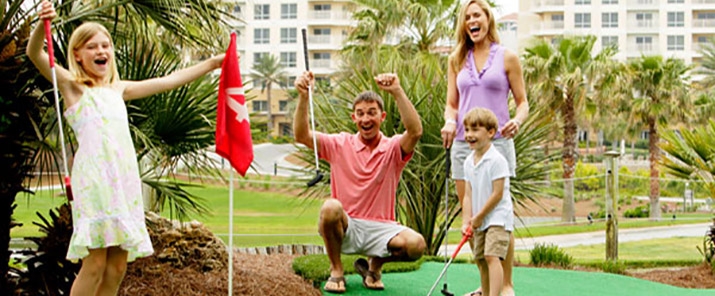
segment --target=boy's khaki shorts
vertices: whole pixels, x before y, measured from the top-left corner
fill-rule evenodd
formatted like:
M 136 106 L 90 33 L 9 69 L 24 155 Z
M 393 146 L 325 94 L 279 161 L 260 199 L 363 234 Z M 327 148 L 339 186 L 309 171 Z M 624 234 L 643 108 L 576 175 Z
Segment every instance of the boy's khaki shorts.
M 475 231 L 473 238 L 473 247 L 474 245 L 473 253 L 476 260 L 483 259 L 487 256 L 499 257 L 502 261 L 506 256 L 510 240 L 510 231 L 506 231 L 503 226 L 491 226 L 483 231 Z

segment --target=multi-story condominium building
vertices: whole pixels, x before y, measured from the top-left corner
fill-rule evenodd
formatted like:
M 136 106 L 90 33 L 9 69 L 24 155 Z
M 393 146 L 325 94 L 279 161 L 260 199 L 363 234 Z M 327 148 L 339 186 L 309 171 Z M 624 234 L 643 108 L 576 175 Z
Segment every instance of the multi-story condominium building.
M 301 29 L 307 29 L 308 58 L 310 70 L 314 72 L 317 81 L 330 83 L 330 76 L 339 69 L 339 59 L 338 55 L 349 32 L 357 24 L 351 19 L 355 4 L 348 0 L 236 0 L 230 9 L 242 22 L 236 22 L 233 29 L 238 32 L 238 46 L 241 56 L 241 70 L 247 88 L 253 87 L 254 91 L 250 94 L 258 96 L 250 101 L 247 106 L 252 113 L 252 120 L 265 122 L 270 107 L 272 118 L 271 135 L 275 136 L 292 134 L 292 123 L 288 114 L 289 98 L 285 90 L 280 87 L 292 88 L 293 80 L 305 70 L 305 62 Z M 261 92 L 263 81 L 252 81 L 250 74 L 254 72 L 254 64 L 264 55 L 272 55 L 278 59 L 287 77 L 281 86 L 274 84 L 269 107 L 266 92 Z M 266 129 L 268 125 L 258 125 L 259 128 Z
M 520 49 L 528 45 L 528 39 L 535 37 L 557 42 L 562 35 L 582 35 L 591 34 L 597 36 L 598 40 L 595 46 L 596 51 L 612 44 L 617 45 L 619 51 L 615 58 L 622 61 L 641 56 L 657 54 L 667 57 L 675 57 L 684 60 L 687 64 L 698 63 L 702 56 L 699 52 L 700 46 L 715 36 L 715 0 L 521 0 L 519 8 L 519 17 L 518 32 Z

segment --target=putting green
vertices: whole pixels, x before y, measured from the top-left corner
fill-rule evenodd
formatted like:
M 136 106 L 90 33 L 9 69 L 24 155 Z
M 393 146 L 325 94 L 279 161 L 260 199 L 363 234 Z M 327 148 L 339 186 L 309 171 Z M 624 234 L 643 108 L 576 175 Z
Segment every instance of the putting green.
M 694 296 L 715 295 L 715 289 L 686 289 L 639 279 L 631 277 L 605 273 L 533 268 L 516 267 L 514 271 L 515 293 L 520 296 L 563 296 L 586 295 L 633 296 L 667 295 Z M 383 274 L 383 281 L 386 287 L 384 291 L 372 291 L 363 287 L 361 277 L 355 274 L 346 275 L 347 292 L 341 295 L 378 295 L 383 296 L 426 295 L 444 267 L 444 263 L 428 262 L 422 264 L 421 268 L 415 271 L 402 273 L 389 273 Z M 475 264 L 452 264 L 447 273 L 448 291 L 456 295 L 462 295 L 477 288 L 479 284 L 479 272 Z M 442 295 L 443 279 L 432 294 L 434 296 Z M 324 291 L 323 295 L 336 295 Z

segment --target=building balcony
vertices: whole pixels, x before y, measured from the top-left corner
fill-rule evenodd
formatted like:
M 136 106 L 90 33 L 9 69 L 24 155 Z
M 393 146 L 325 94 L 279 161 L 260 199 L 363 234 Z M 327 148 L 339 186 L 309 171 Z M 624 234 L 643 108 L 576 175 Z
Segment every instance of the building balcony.
M 714 26 L 715 28 L 715 19 L 693 19 L 693 28 L 707 28 L 712 29 Z
M 309 34 L 308 39 L 308 43 L 310 46 L 310 50 L 339 50 L 343 47 L 343 43 L 345 39 L 344 37 L 337 37 L 330 35 L 315 35 Z
M 651 20 L 646 21 L 640 20 L 629 20 L 627 24 L 628 26 L 628 33 L 631 34 L 653 33 L 657 33 L 660 31 L 659 22 Z
M 338 10 L 309 10 L 308 19 L 308 25 L 318 25 L 341 26 L 349 26 L 353 25 L 354 21 L 352 19 L 352 13 L 348 11 Z
M 642 55 L 653 55 L 658 53 L 657 46 L 653 43 L 644 43 L 640 44 L 632 43 L 627 44 L 627 57 L 638 57 Z
M 694 5 L 705 4 L 715 4 L 715 0 L 692 0 L 692 4 Z
M 536 32 L 534 32 L 534 35 L 545 36 L 555 35 L 559 35 L 563 34 L 564 26 L 564 21 L 547 21 L 545 22 L 540 22 L 536 29 Z
M 627 3 L 627 9 L 630 10 L 659 10 L 660 0 L 628 0 Z
M 564 11 L 565 0 L 533 0 L 532 10 L 536 13 L 550 12 L 557 11 Z

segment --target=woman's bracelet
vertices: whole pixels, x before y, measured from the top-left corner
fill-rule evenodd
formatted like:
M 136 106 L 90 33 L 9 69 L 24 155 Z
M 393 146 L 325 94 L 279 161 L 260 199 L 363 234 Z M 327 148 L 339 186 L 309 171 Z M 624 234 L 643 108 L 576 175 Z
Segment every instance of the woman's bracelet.
M 446 119 L 445 122 L 445 124 L 455 124 L 455 125 L 457 124 L 456 120 L 452 119 Z

